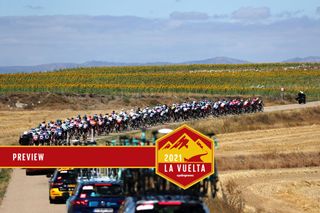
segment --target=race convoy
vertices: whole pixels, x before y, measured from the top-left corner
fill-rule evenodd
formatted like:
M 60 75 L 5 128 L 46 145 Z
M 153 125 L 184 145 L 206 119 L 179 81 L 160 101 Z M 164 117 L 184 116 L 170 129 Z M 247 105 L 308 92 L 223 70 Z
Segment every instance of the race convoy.
M 238 99 L 228 100 L 223 99 L 218 101 L 203 100 L 197 101 L 192 101 L 169 105 L 158 105 L 153 107 L 149 107 L 132 109 L 127 112 L 124 109 L 117 113 L 115 112 L 90 116 L 85 115 L 69 118 L 62 120 L 51 121 L 47 123 L 44 121 L 35 128 L 25 132 L 20 136 L 19 141 L 20 145 L 71 145 L 72 140 L 78 141 L 73 145 L 87 145 L 88 137 L 93 137 L 97 135 L 108 134 L 114 132 L 116 133 L 131 130 L 139 129 L 166 123 L 185 121 L 195 119 L 199 119 L 211 116 L 237 115 L 237 114 L 261 112 L 264 107 L 263 102 L 260 98 L 246 99 Z
M 107 178 L 94 178 L 87 180 L 79 180 L 78 184 L 73 196 L 70 197 L 67 202 L 67 213 L 102 212 L 106 212 L 104 213 L 113 212 L 117 212 L 120 206 L 125 198 L 121 181 L 114 180 Z
M 124 202 L 120 208 L 119 213 L 130 213 L 159 212 L 172 212 L 195 213 L 210 213 L 208 208 L 199 197 L 192 196 L 188 195 L 174 195 L 166 194 L 164 195 L 151 195 L 132 197 L 128 197 Z
M 208 208 L 203 201 L 204 196 L 214 198 L 215 196 L 217 177 L 213 175 L 207 178 L 185 190 L 171 183 L 167 180 L 155 174 L 153 169 L 114 169 L 109 168 L 106 174 L 99 173 L 98 169 L 57 169 L 50 182 L 50 195 L 54 194 L 51 189 L 55 189 L 59 196 L 55 197 L 61 201 L 66 202 L 68 213 L 100 212 L 104 213 L 111 212 L 125 212 L 129 213 L 138 212 L 168 212 L 205 213 L 209 212 Z M 53 183 L 57 183 L 59 189 L 51 188 Z M 76 176 L 76 185 L 73 184 Z M 72 174 L 71 176 L 60 174 Z M 52 197 L 50 197 L 50 203 L 52 203 Z M 71 178 L 73 182 L 68 182 Z M 72 187 L 75 190 L 71 191 Z
M 58 201 L 66 201 L 72 193 L 76 186 L 78 174 L 75 169 L 63 168 L 61 169 L 57 169 L 52 176 L 49 181 L 49 199 L 50 203 L 54 203 Z
M 48 176 L 46 177 L 50 177 L 52 173 L 56 170 L 55 169 L 49 168 L 26 168 L 26 175 L 30 175 L 45 174 Z

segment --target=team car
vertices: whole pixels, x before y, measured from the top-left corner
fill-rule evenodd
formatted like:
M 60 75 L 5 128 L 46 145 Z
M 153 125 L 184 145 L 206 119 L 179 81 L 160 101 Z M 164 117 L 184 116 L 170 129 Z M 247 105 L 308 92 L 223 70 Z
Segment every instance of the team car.
M 70 197 L 67 201 L 67 207 L 68 213 L 116 213 L 123 202 L 125 198 L 123 194 L 123 186 L 121 181 L 108 178 L 100 179 L 102 178 L 93 178 L 88 180 L 80 180 L 75 190 L 74 195 Z
M 49 177 L 54 173 L 55 169 L 51 168 L 26 168 L 26 170 L 25 171 L 27 176 L 34 175 L 47 175 L 45 176 Z
M 123 203 L 120 208 L 119 213 L 142 213 L 146 212 L 159 213 L 183 213 L 208 213 L 210 212 L 208 208 L 202 201 L 199 197 L 195 197 L 187 195 L 149 195 L 145 196 L 127 197 Z
M 49 181 L 49 199 L 50 203 L 54 203 L 56 201 L 65 201 L 67 200 L 69 196 L 71 196 L 75 188 L 77 183 L 77 179 L 78 175 L 76 170 L 68 168 L 65 168 L 61 169 L 57 169 L 52 176 Z

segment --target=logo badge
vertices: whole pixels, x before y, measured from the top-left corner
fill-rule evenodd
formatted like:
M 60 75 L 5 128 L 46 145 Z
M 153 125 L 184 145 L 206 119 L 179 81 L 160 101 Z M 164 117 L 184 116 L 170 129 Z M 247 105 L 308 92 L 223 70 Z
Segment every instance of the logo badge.
M 213 141 L 209 138 L 186 125 L 185 124 L 172 132 L 162 137 L 156 141 L 156 173 L 162 177 L 182 188 L 186 189 L 214 173 L 214 150 Z

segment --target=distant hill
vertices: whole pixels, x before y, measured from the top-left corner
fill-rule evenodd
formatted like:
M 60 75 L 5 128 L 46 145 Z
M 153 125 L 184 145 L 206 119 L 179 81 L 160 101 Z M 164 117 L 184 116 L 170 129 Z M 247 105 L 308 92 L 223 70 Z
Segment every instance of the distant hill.
M 74 63 L 53 63 L 51 64 L 46 64 L 31 66 L 6 66 L 0 67 L 0 73 L 10 73 L 27 72 L 33 72 L 46 71 L 50 71 L 62 69 L 79 67 L 79 65 Z
M 131 63 L 117 62 L 99 61 L 95 61 L 95 60 L 77 64 L 78 63 L 58 63 L 46 64 L 31 66 L 6 66 L 0 67 L 0 73 L 7 73 L 28 72 L 51 71 L 69 68 L 86 67 L 91 67 L 114 66 L 126 66 L 149 65 L 158 65 L 181 64 L 239 64 L 248 63 L 250 62 L 232 58 L 224 57 L 216 57 L 202 60 L 192 61 L 187 61 L 178 63 L 162 62 L 139 63 Z
M 77 65 L 80 67 L 93 67 L 110 66 L 126 66 L 135 65 L 132 63 L 128 63 L 118 62 L 114 62 L 100 61 L 96 61 L 92 60 L 94 61 L 88 61 L 84 63 L 80 64 Z
M 158 65 L 181 64 L 242 64 L 251 63 L 253 62 L 226 57 L 213 57 L 215 58 L 210 58 L 202 60 L 187 61 L 178 63 L 164 62 L 135 63 L 116 62 L 100 61 L 89 61 L 82 63 L 55 63 L 38 65 L 30 66 L 0 66 L 0 73 L 7 73 L 28 72 L 35 72 L 44 71 L 42 72 L 58 70 L 69 68 L 86 67 L 91 67 L 114 66 L 127 66 L 150 65 Z M 320 62 L 320 57 L 316 56 L 309 56 L 311 57 L 299 58 L 293 58 L 281 62 Z
M 247 61 L 232 58 L 226 57 L 216 57 L 214 58 L 210 58 L 202 60 L 194 61 L 190 61 L 184 62 L 181 64 L 244 64 L 249 63 L 251 62 Z
M 320 62 L 320 57 L 318 56 L 312 56 L 308 57 L 300 58 L 300 57 L 288 59 L 282 62 Z
M 143 64 L 135 63 L 128 63 L 116 62 L 96 61 L 89 61 L 87 62 L 78 64 L 74 63 L 58 63 L 46 64 L 30 66 L 6 66 L 0 67 L 0 73 L 8 73 L 29 72 L 38 72 L 42 71 L 44 72 L 49 71 L 60 70 L 69 68 L 86 67 L 93 67 L 114 66 L 124 66 L 145 65 L 156 65 L 171 64 L 169 63 L 163 62 L 147 63 Z

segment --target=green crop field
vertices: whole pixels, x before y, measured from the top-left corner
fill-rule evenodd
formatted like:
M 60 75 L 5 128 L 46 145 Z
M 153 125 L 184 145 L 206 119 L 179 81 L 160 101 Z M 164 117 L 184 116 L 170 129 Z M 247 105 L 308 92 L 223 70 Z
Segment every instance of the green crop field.
M 177 65 L 155 66 L 135 66 L 113 67 L 77 68 L 50 72 L 23 73 L 11 74 L 0 74 L 0 93 L 31 92 L 55 92 L 78 93 L 112 94 L 125 93 L 146 93 L 155 92 L 159 93 L 170 92 L 198 93 L 224 95 L 250 95 L 273 96 L 279 96 L 281 87 L 285 88 L 285 94 L 296 94 L 299 90 L 303 90 L 310 97 L 314 99 L 319 99 L 320 89 L 320 64 L 314 63 L 272 63 L 268 64 L 221 65 Z

